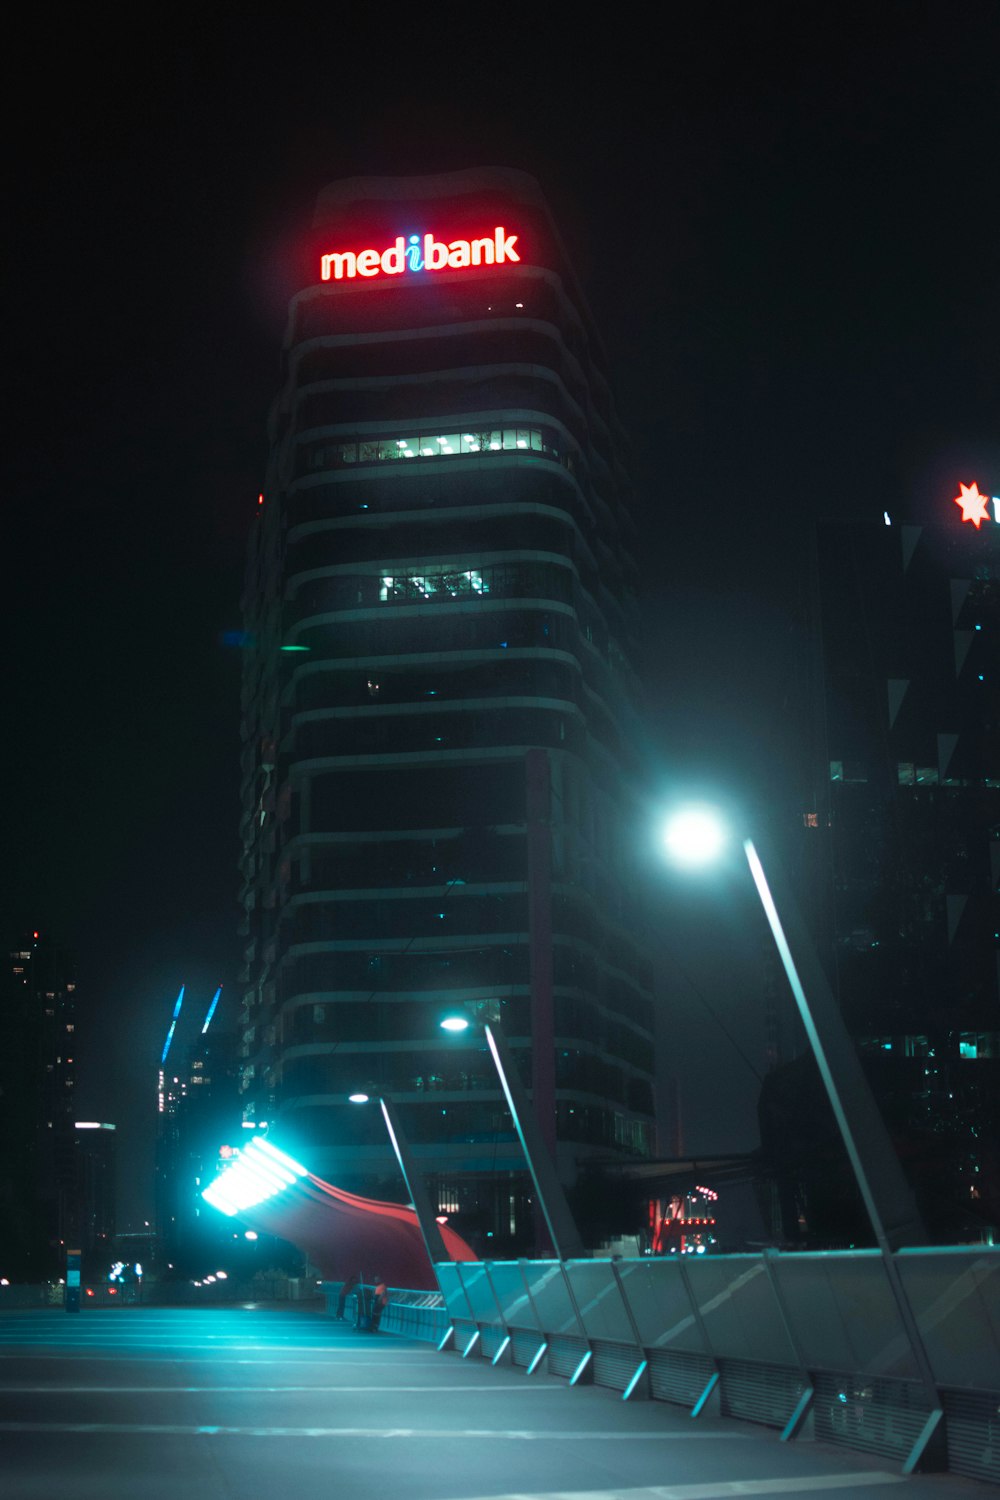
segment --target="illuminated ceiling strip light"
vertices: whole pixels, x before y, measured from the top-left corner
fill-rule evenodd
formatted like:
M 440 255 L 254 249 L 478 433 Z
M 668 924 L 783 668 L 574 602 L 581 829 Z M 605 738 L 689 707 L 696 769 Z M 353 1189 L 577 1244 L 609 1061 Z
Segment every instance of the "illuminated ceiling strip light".
M 265 1201 L 274 1196 L 274 1193 L 264 1192 L 246 1185 L 240 1190 L 230 1183 L 217 1189 L 210 1200 L 225 1211 L 240 1211 Z
M 226 1172 L 216 1184 L 222 1194 L 234 1200 L 252 1195 L 260 1199 L 272 1196 L 283 1190 L 284 1186 L 238 1168 L 233 1168 Z
M 292 1185 L 294 1179 L 282 1174 L 272 1172 L 262 1165 L 255 1163 L 247 1163 L 241 1177 L 247 1177 L 250 1181 L 264 1185 L 271 1192 L 279 1192 Z
M 258 1148 L 294 1174 L 297 1177 L 301 1178 L 308 1175 L 306 1168 L 276 1147 L 268 1140 L 262 1137 L 254 1137 L 251 1143 L 251 1147 Z
M 255 1137 L 244 1150 L 239 1160 L 228 1167 L 202 1193 L 201 1198 L 230 1217 L 245 1209 L 273 1198 L 308 1174 L 305 1168 L 263 1138 Z
M 213 1185 L 202 1192 L 202 1199 L 230 1218 L 238 1212 L 237 1207 L 229 1200 L 223 1198 Z
M 229 1191 L 244 1193 L 248 1188 L 255 1193 L 262 1191 L 267 1194 L 282 1193 L 289 1184 L 280 1178 L 275 1178 L 266 1172 L 256 1172 L 250 1166 L 231 1167 L 224 1177 Z
M 272 1186 L 275 1191 L 280 1191 L 293 1184 L 296 1179 L 270 1162 L 252 1157 L 248 1159 L 244 1156 L 235 1169 L 242 1176 L 248 1176 L 251 1180 Z

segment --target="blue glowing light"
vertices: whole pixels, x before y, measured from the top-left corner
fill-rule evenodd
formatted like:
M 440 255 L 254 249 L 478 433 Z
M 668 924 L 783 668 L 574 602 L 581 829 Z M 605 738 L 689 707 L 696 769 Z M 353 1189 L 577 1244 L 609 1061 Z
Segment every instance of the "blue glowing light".
M 237 1160 L 221 1172 L 201 1195 L 205 1201 L 229 1217 L 274 1197 L 308 1174 L 303 1166 L 262 1137 L 257 1136 L 240 1152 Z
M 424 269 L 424 261 L 421 254 L 421 238 L 415 234 L 410 236 L 405 252 L 408 262 L 409 271 L 418 271 Z
M 208 1030 L 221 995 L 221 984 L 217 989 L 211 1003 L 203 1025 L 201 1034 L 204 1035 Z
M 161 1068 L 166 1060 L 172 1040 L 181 1008 L 186 987 L 182 984 L 174 1009 L 173 1015 L 164 1045 L 161 1057 Z

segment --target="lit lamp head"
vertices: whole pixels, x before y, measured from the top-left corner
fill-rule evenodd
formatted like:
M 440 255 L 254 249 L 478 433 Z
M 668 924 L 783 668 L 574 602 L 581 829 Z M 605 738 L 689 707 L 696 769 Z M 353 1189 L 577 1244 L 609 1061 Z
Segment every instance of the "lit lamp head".
M 468 1030 L 471 1024 L 468 1017 L 456 1014 L 445 1016 L 440 1022 L 440 1028 L 450 1033 L 460 1033 Z
M 706 806 L 692 806 L 681 810 L 667 820 L 663 836 L 667 851 L 673 861 L 688 868 L 696 868 L 710 865 L 718 859 L 728 840 L 727 830 L 720 816 L 713 808 Z

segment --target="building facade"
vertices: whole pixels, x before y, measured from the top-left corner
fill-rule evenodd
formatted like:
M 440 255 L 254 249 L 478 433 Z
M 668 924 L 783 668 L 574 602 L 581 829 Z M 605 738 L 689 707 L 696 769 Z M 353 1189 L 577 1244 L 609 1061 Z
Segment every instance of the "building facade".
M 94 1274 L 104 1274 L 110 1261 L 116 1234 L 116 1125 L 104 1122 L 78 1121 L 74 1123 L 78 1209 L 78 1247 L 84 1255 L 84 1268 Z
M 0 1139 L 4 1141 L 0 1171 L 0 1257 L 7 1275 L 26 1279 L 64 1275 L 64 1243 L 79 1235 L 74 1123 L 76 1079 L 76 986 L 73 968 L 65 953 L 44 934 L 36 930 L 23 934 L 17 946 L 7 952 L 2 978 L 3 1043 L 0 1047 Z
M 315 1170 L 343 1187 L 372 1188 L 387 1163 L 381 1119 L 348 1101 L 351 1093 L 392 1094 L 414 1144 L 436 1176 L 440 1210 L 469 1215 L 502 1178 L 484 1234 L 518 1238 L 526 1217 L 521 1162 L 477 1021 L 498 1019 L 514 1049 L 567 1183 L 582 1156 L 647 1154 L 653 1133 L 651 988 L 631 831 L 638 814 L 633 537 L 624 444 L 591 318 L 537 184 L 522 173 L 493 169 L 411 179 L 353 179 L 321 192 L 282 355 L 282 385 L 271 416 L 269 469 L 250 541 L 245 596 L 242 867 L 246 959 L 241 1081 L 245 1117 L 275 1120 L 283 1141 Z M 473 1026 L 449 1039 L 439 1021 L 458 1006 Z
M 934 1240 L 988 1237 L 1000 1223 L 1000 769 L 1000 529 L 992 504 L 971 508 L 975 525 L 948 494 L 922 524 L 831 524 L 820 528 L 817 552 L 817 789 L 804 819 L 805 869 L 811 873 L 821 946 L 841 1007 Z M 799 1206 L 786 1202 L 786 1230 L 800 1217 L 827 1238 L 851 1239 L 862 1219 L 825 1112 L 811 1104 L 810 1064 L 801 1061 L 770 1076 L 765 1092 L 765 1137 L 790 1166 L 798 1151 Z
M 181 1020 L 183 991 L 178 999 L 162 1055 L 157 1088 L 157 1131 L 155 1151 L 155 1199 L 159 1257 L 165 1264 L 202 1271 L 224 1228 L 226 1240 L 232 1237 L 217 1215 L 206 1210 L 200 1195 L 217 1171 L 220 1160 L 226 1160 L 240 1146 L 241 1130 L 233 1032 L 213 1022 L 222 992 L 220 984 L 204 1013 L 192 1010 L 190 998 L 180 1033 L 175 1037 L 175 1023 Z

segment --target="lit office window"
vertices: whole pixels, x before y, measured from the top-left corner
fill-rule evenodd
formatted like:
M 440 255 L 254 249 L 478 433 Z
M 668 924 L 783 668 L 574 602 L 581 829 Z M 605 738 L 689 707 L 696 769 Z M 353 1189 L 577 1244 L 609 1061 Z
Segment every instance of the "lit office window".
M 532 452 L 562 461 L 553 432 L 529 427 L 503 427 L 443 433 L 398 434 L 347 441 L 325 441 L 306 448 L 304 468 L 312 471 L 350 466 L 426 460 L 505 452 Z
M 455 598 L 463 596 L 481 595 L 489 592 L 489 582 L 476 570 L 385 575 L 380 577 L 379 595 L 380 603 L 395 600 L 419 600 L 439 596 Z

